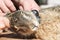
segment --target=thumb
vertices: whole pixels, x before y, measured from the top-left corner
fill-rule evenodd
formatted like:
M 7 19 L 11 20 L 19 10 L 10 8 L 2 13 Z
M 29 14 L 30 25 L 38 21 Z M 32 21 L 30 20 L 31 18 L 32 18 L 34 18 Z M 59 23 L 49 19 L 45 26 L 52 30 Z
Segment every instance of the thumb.
M 7 28 L 10 28 L 10 20 L 9 22 L 8 18 L 4 17 L 4 23 Z
M 5 27 L 5 26 L 2 20 L 0 18 L 0 29 L 4 29 Z

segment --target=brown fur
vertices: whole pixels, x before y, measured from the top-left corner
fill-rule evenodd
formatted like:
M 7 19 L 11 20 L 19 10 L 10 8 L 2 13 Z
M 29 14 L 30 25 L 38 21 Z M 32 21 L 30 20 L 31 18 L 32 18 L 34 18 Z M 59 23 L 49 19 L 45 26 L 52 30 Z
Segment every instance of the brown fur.
M 36 36 L 38 39 L 45 40 L 60 40 L 60 6 L 56 6 L 58 7 L 53 7 L 41 10 L 40 13 L 41 20 L 39 21 L 41 21 L 39 29 L 37 31 Z

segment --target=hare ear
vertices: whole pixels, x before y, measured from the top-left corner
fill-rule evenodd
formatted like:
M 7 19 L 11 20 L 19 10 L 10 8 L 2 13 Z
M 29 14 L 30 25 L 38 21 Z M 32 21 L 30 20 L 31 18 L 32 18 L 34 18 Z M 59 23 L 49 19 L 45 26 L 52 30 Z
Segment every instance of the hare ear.
M 48 0 L 35 0 L 35 1 L 39 6 L 42 5 L 46 5 Z

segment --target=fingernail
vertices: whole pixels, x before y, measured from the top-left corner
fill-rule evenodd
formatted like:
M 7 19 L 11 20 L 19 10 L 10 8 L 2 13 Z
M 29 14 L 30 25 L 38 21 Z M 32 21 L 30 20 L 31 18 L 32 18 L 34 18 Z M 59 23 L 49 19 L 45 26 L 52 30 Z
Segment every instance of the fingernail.
M 11 8 L 12 11 L 16 11 L 16 9 L 13 5 Z

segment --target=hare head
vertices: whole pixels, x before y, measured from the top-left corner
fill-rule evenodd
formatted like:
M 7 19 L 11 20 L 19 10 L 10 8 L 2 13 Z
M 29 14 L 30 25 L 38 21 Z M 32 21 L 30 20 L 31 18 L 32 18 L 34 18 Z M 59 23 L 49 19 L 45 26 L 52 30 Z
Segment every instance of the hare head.
M 23 35 L 29 35 L 33 33 L 38 29 L 39 23 L 38 19 L 40 19 L 33 13 L 35 12 L 29 11 L 20 11 L 20 10 L 13 13 L 11 14 L 13 15 L 9 14 L 10 16 L 7 17 L 12 19 L 10 19 L 11 23 L 11 27 L 15 28 L 16 30 L 13 31 L 17 31 L 15 32 L 19 33 Z

